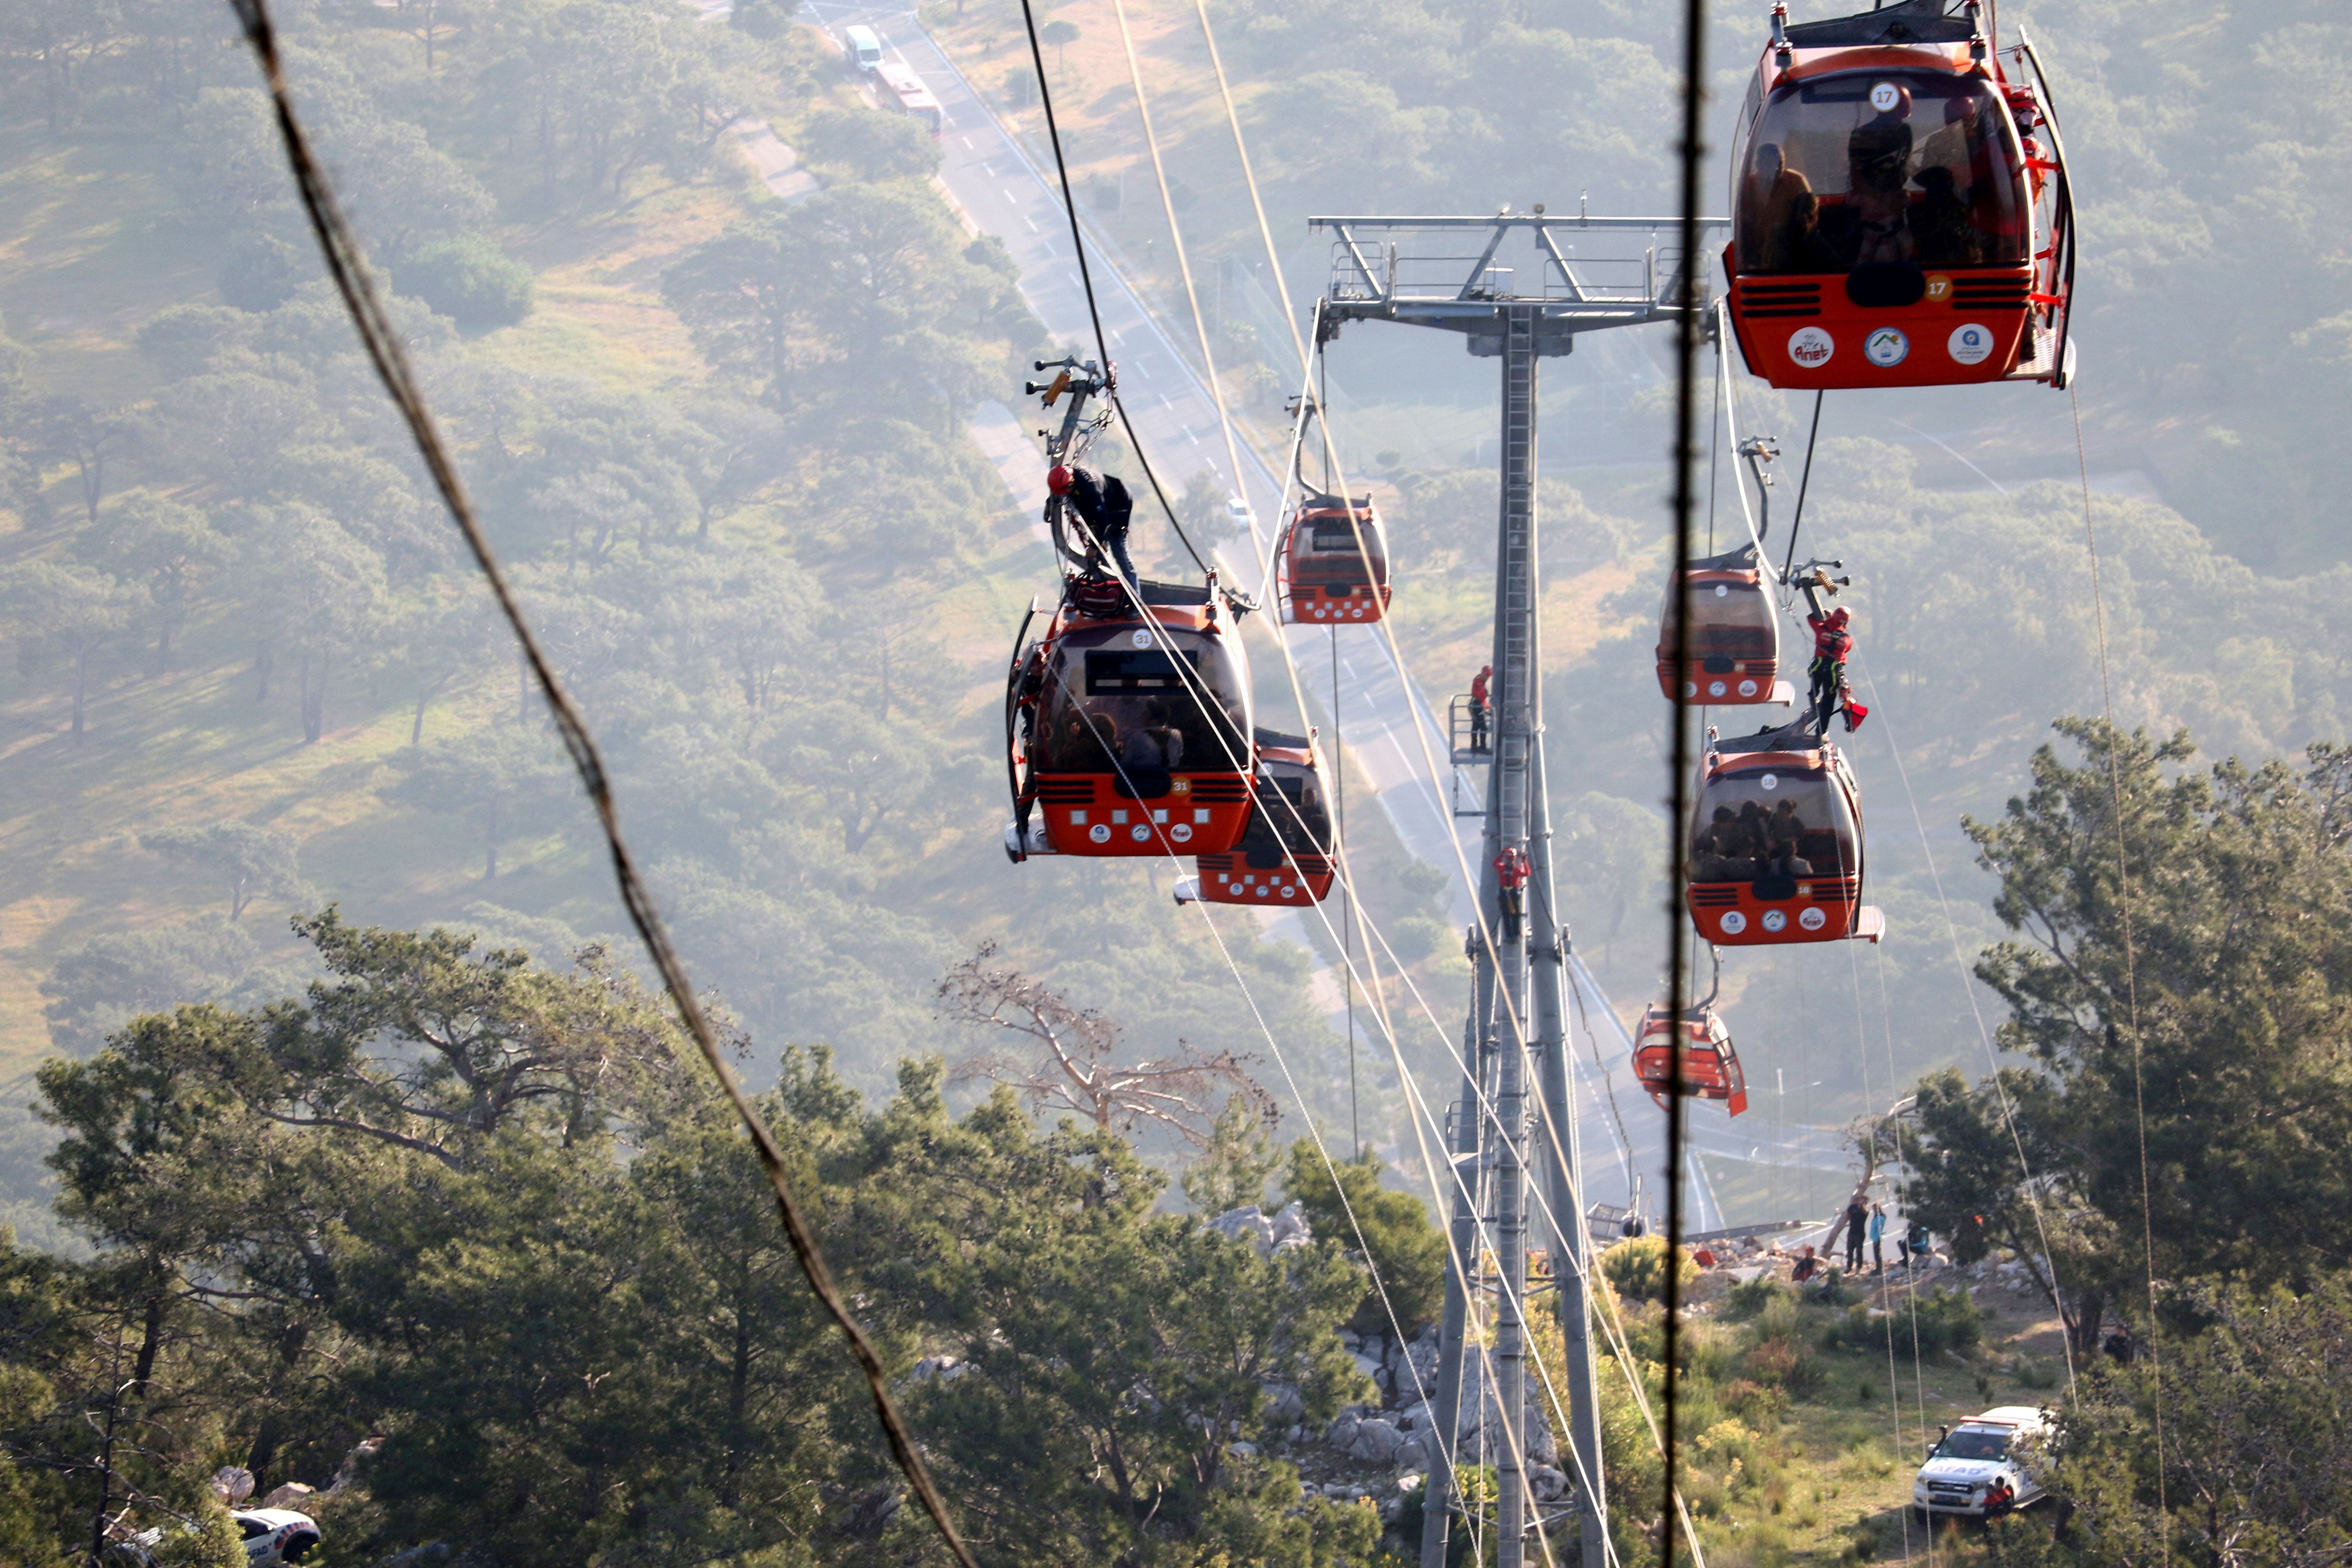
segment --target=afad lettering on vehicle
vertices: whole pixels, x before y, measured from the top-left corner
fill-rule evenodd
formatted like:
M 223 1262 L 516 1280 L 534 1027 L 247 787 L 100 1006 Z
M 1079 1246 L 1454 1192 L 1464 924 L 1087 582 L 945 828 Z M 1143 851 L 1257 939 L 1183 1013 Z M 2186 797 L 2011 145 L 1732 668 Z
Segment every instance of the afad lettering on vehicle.
M 1788 342 L 1788 353 L 1792 362 L 1802 369 L 1817 369 L 1830 362 L 1835 352 L 1835 343 L 1830 333 L 1816 326 L 1806 326 L 1792 333 Z

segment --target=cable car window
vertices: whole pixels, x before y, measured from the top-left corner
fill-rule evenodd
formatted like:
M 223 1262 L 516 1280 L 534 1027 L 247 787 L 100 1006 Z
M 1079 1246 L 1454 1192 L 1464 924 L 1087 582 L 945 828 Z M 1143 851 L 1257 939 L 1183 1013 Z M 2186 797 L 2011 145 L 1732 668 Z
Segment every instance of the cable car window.
M 1361 549 L 1376 558 L 1381 554 L 1379 535 L 1369 519 L 1354 526 L 1343 519 L 1333 521 L 1316 521 L 1310 525 L 1311 547 L 1317 551 L 1344 552 L 1353 554 L 1359 550 L 1359 526 L 1361 531 Z
M 1278 864 L 1284 848 L 1294 854 L 1328 855 L 1331 841 L 1330 819 L 1319 790 L 1309 777 L 1259 779 L 1259 802 L 1241 847 L 1245 851 L 1271 851 Z
M 1203 637 L 1193 648 L 1058 648 L 1048 667 L 1036 735 L 1042 772 L 1124 773 L 1138 782 L 1177 772 L 1241 771 L 1249 756 L 1238 678 L 1222 644 Z M 1082 676 L 1071 667 L 1083 653 Z
M 1184 690 L 1187 678 L 1177 670 L 1174 655 L 1157 647 L 1143 650 L 1088 650 L 1085 656 L 1086 689 L 1088 696 L 1143 691 L 1162 692 Z M 1191 659 L 1186 659 L 1187 671 L 1193 668 Z
M 1688 655 L 1694 660 L 1716 658 L 1740 660 L 1775 660 L 1779 653 L 1771 600 L 1759 584 L 1739 582 L 1688 583 L 1685 593 L 1692 612 Z M 1675 656 L 1675 628 L 1671 616 L 1663 616 L 1658 658 L 1670 661 Z
M 1885 70 L 1842 73 L 1804 81 L 1775 92 L 1750 139 L 1738 194 L 1738 269 L 1744 274 L 1842 272 L 1870 264 L 1944 267 L 2022 264 L 2028 258 L 2030 222 L 2021 153 L 2008 112 L 1987 81 L 1936 72 Z
M 1706 783 L 1694 816 L 1689 878 L 1696 881 L 1751 881 L 1770 878 L 1850 875 L 1859 867 L 1853 822 L 1843 797 L 1827 773 L 1767 766 L 1718 774 Z

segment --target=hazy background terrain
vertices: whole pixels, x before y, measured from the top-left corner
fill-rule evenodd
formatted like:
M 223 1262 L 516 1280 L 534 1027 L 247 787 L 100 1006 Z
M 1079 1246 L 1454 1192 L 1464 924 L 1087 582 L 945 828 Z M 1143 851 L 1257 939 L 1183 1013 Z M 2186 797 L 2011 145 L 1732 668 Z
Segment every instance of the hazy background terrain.
M 1175 910 L 1163 866 L 1003 864 L 999 683 L 1013 626 L 1050 563 L 969 423 L 1048 346 L 1001 246 L 966 231 L 907 121 L 872 113 L 825 38 L 766 0 L 729 19 L 650 0 L 320 3 L 279 5 L 297 93 L 392 289 L 493 535 L 617 767 L 625 816 L 696 969 L 749 1031 L 761 1074 L 786 1043 L 828 1043 L 869 1093 L 902 1055 L 968 1045 L 932 1018 L 932 983 L 985 940 L 1148 1040 L 1267 1051 L 1251 1001 L 1327 1126 L 1346 1116 L 1345 1041 L 1296 941 Z M 52 1049 L 82 1056 L 135 1011 L 210 995 L 253 1004 L 302 982 L 285 917 L 336 900 L 355 923 L 457 925 L 550 957 L 624 930 L 585 811 L 314 263 L 246 58 L 215 0 L 4 1 L 0 170 L 0 612 L 16 653 L 0 679 L 0 1184 L 28 1235 L 47 1235 L 26 1073 Z M 1984 1048 L 1958 963 L 1998 934 L 1958 820 L 1998 814 L 2052 717 L 2100 705 L 2082 475 L 2090 477 L 2117 715 L 2252 757 L 2341 737 L 2352 625 L 2340 527 L 2352 341 L 2342 183 L 2352 27 L 2318 5 L 2168 4 L 2007 5 L 2046 51 L 2083 203 L 2080 410 L 2038 385 L 1828 399 L 1806 513 L 1807 544 L 1848 562 L 1871 721 L 1852 745 L 1871 821 L 1871 887 L 1892 933 L 1882 950 L 1733 956 L 1725 996 L 1759 1100 L 1748 1121 L 1835 1123 Z M 1656 6 L 1360 3 L 1213 6 L 1293 294 L 1311 299 L 1325 268 L 1308 212 L 1528 206 L 1668 211 L 1674 53 Z M 1666 339 L 1647 331 L 1545 365 L 1548 714 L 1562 884 L 1578 944 L 1624 1010 L 1639 1007 L 1660 968 L 1664 710 L 1649 666 L 1665 529 Z M 1373 478 L 1394 522 L 1399 631 L 1426 691 L 1454 691 L 1480 661 L 1491 578 L 1493 366 L 1425 334 L 1357 327 L 1330 351 L 1335 428 L 1351 474 Z M 1297 369 L 1189 5 L 1130 5 L 1227 389 L 1272 458 Z M 1049 7 L 1076 37 L 1049 51 L 1082 202 L 1129 278 L 1184 318 L 1108 5 Z M 1461 973 L 1440 877 L 1411 867 L 1378 811 L 1351 810 L 1372 910 L 1451 1030 Z M 1038 132 L 1014 6 L 950 0 L 882 29 L 928 28 L 1011 124 Z M 1763 28 L 1762 10 L 1718 13 L 1717 105 L 1736 102 Z M 1792 1176 L 1725 1167 L 1723 1195 L 1743 1214 L 1816 1202 Z M 1368 1137 L 1410 1151 L 1384 1046 L 1366 1047 Z M 1811 403 L 1744 384 L 1745 416 L 1799 456 Z M 765 126 L 811 176 L 782 198 L 739 148 Z M 1259 637 L 1263 721 L 1289 722 L 1288 685 Z M 1451 1091 L 1426 1026 L 1408 1045 L 1432 1098 Z

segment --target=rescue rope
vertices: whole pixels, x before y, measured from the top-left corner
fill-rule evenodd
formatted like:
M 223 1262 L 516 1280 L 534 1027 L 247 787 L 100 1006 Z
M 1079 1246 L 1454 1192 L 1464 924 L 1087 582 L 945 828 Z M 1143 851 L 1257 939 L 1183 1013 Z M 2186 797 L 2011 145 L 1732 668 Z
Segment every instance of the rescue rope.
M 267 83 L 281 142 L 322 258 L 380 382 L 404 422 L 432 479 L 519 644 L 600 825 L 622 900 L 667 994 L 742 1125 L 772 1190 L 789 1246 L 813 1293 L 841 1331 L 863 1374 L 893 1458 L 952 1555 L 965 1568 L 976 1567 L 887 1388 L 883 1364 L 844 1297 L 791 1187 L 781 1146 L 734 1077 L 620 829 L 609 775 L 593 733 L 549 662 L 482 530 L 364 258 L 294 111 L 267 0 L 232 0 L 240 24 Z
M 1113 10 L 1126 57 L 1143 131 L 1168 220 L 1172 247 L 1202 358 L 1205 383 L 1211 395 L 1225 447 L 1235 497 L 1245 497 L 1244 481 L 1233 425 L 1224 397 L 1189 259 L 1177 220 L 1171 195 L 1122 0 L 1113 0 Z
M 1235 104 L 1216 43 L 1204 0 L 1195 0 L 1195 6 L 1245 184 L 1249 191 L 1260 234 L 1266 249 L 1284 320 L 1303 370 L 1307 363 L 1307 354 L 1300 335 L 1264 205 L 1239 122 Z
M 1893 1315 L 1884 1314 L 1889 1382 L 1890 1415 L 1894 1455 L 1899 1464 L 1903 1447 L 1899 1384 L 1896 1368 Z M 1854 1008 L 1858 1052 L 1864 1067 L 1865 1103 L 1870 1103 L 1867 1083 L 1869 1047 L 1859 974 L 1859 957 L 1850 942 L 1847 946 Z M 1870 1136 L 1872 1163 L 1884 1157 L 1882 1142 L 1888 1130 L 1881 1123 L 1874 1123 Z M 1873 1258 L 1882 1292 L 1886 1289 L 1883 1240 L 1874 1245 Z M 1910 1518 L 1907 1506 L 1903 1516 L 1904 1560 L 1907 1567 L 1910 1561 Z M 1888 1045 L 1888 1089 L 1892 1093 L 1896 1079 L 1890 1038 Z M 1912 1344 L 1916 1368 L 1917 1344 L 1915 1333 Z M 1880 1218 L 1884 1226 L 1883 1204 Z
M 1229 89 L 1224 94 L 1229 121 L 1236 140 L 1237 148 L 1241 149 L 1244 172 L 1260 216 L 1262 235 L 1265 240 L 1278 287 L 1283 289 L 1285 321 L 1293 320 L 1288 305 L 1286 288 L 1282 281 L 1278 255 L 1275 254 L 1269 231 L 1264 224 L 1264 211 L 1254 176 L 1247 161 L 1245 147 L 1238 123 L 1237 117 L 1234 115 Z M 1427 738 L 1422 728 L 1418 706 L 1411 703 L 1411 683 L 1404 671 L 1400 650 L 1396 647 L 1393 631 L 1388 627 L 1383 617 L 1381 628 L 1388 644 L 1391 662 L 1396 665 L 1400 678 L 1407 695 L 1409 706 L 1412 707 L 1415 734 L 1422 752 L 1425 769 L 1433 780 L 1436 776 L 1433 759 L 1430 754 Z M 1381 1016 L 1383 1033 L 1389 1043 L 1399 1071 L 1401 1082 L 1406 1089 L 1409 1103 L 1418 1098 L 1411 1075 L 1404 1068 L 1398 1041 L 1386 1016 L 1384 994 L 1377 988 L 1370 988 Z M 1644 1392 L 1633 1371 L 1633 1363 L 1629 1351 L 1624 1347 L 1621 1331 L 1615 1337 L 1620 1366 L 1627 1377 L 1636 1400 L 1641 1406 L 1646 1420 L 1650 1421 L 1654 1442 L 1660 1440 L 1654 1421 L 1651 1419 Z M 1358 913 L 1358 921 L 1367 926 L 1379 940 L 1380 948 L 1388 952 L 1392 963 L 1397 960 L 1385 937 L 1361 913 L 1361 900 L 1353 896 L 1353 879 L 1347 863 L 1344 844 L 1340 844 L 1340 854 L 1334 858 L 1339 868 L 1344 886 L 1349 889 L 1350 905 Z M 1399 977 L 1412 994 L 1440 1039 L 1454 1060 L 1457 1066 L 1461 1065 L 1461 1058 L 1454 1052 L 1450 1035 L 1438 1023 L 1400 963 L 1398 968 Z M 1295 663 L 1290 653 L 1286 640 L 1277 630 L 1276 640 L 1288 673 L 1295 698 L 1300 708 L 1302 722 L 1308 722 L 1303 695 Z M 1322 422 L 1322 434 L 1325 446 L 1325 458 L 1331 473 L 1338 478 L 1341 498 L 1345 502 L 1347 488 L 1344 473 L 1339 467 L 1336 451 L 1331 445 L 1327 420 Z M 1286 477 L 1286 500 L 1290 480 L 1297 476 L 1300 438 L 1303 435 L 1303 423 L 1307 412 L 1307 401 L 1302 390 L 1298 416 L 1300 422 L 1294 438 L 1291 467 Z M 1509 1015 L 1514 1035 L 1524 1059 L 1527 1054 L 1524 1031 L 1519 1026 L 1515 1008 L 1507 995 L 1506 1000 L 1506 1011 Z M 1699 1556 L 1696 1532 L 1677 1491 L 1675 1495 L 1675 1506 L 1682 1513 L 1685 1535 L 1690 1539 L 1694 1557 Z M 1205 31 L 1208 35 L 1213 61 L 1216 59 L 1213 31 L 1210 27 L 1204 9 L 1200 16 Z M 1465 882 L 1471 882 L 1465 860 L 1461 854 L 1458 841 L 1454 841 L 1457 863 L 1464 875 Z M 1558 1229 L 1558 1217 L 1549 1215 L 1548 1202 L 1541 1197 L 1539 1185 L 1537 1190 L 1537 1200 Z M 1491 952 L 1491 933 L 1486 929 L 1483 908 L 1478 918 L 1481 935 L 1486 939 Z M 1308 363 L 1302 348 L 1301 355 L 1302 366 L 1311 381 L 1315 367 Z M 1360 557 L 1365 554 L 1360 530 L 1360 526 L 1355 529 Z M 1321 303 L 1318 300 L 1317 310 L 1318 317 L 1317 340 L 1319 347 L 1321 342 L 1320 319 Z M 1461 1268 L 1462 1260 L 1456 1258 L 1457 1278 L 1467 1279 L 1467 1273 Z M 1431 1171 L 1433 1182 L 1433 1167 L 1429 1164 L 1427 1149 L 1423 1146 L 1424 1168 Z M 1465 1068 L 1465 1080 L 1471 1082 L 1475 1089 L 1478 1082 L 1475 1075 L 1467 1073 Z M 1544 1541 L 1539 1514 L 1536 1517 L 1539 1542 Z M 1318 906 L 1318 918 L 1324 919 L 1328 931 L 1329 928 L 1328 916 L 1324 914 Z M 1169 216 L 1171 229 L 1175 227 L 1176 222 L 1171 203 Z M 1223 83 L 1222 65 L 1220 60 L 1216 65 L 1222 87 Z M 1549 1389 L 1549 1379 L 1538 1359 L 1538 1373 L 1544 1376 Z M 1587 1290 L 1588 1309 L 1591 1310 L 1593 1292 Z M 1416 1118 L 1415 1124 L 1417 1141 L 1420 1137 L 1420 1119 Z M 1490 1104 L 1484 1107 L 1487 1115 L 1491 1117 L 1495 1114 Z M 1551 1134 L 1557 1150 L 1558 1131 L 1553 1128 Z M 1297 817 L 1296 806 L 1290 806 L 1286 798 L 1285 804 Z M 1352 525 L 1355 521 L 1352 507 L 1348 507 Z M 1474 881 L 1471 888 L 1475 903 L 1476 889 Z M 1035 53 L 1035 44 L 1033 23 L 1033 57 Z M 1481 1101 L 1486 1100 L 1482 1089 L 1477 1091 Z M 1444 793 L 1442 784 L 1437 786 L 1439 796 Z M 1554 1394 L 1554 1404 L 1557 1410 L 1559 1402 Z M 1549 1544 L 1545 1542 L 1544 1548 L 1549 1558 Z M 1371 953 L 1368 946 L 1367 960 L 1370 961 Z M 1609 1326 L 1604 1320 L 1604 1333 L 1608 1331 Z M 1237 968 L 1234 968 L 1236 981 L 1240 979 Z M 1437 1205 L 1441 1210 L 1445 1206 L 1442 1201 Z M 1367 572 L 1370 575 L 1369 561 L 1365 562 Z M 1042 58 L 1038 61 L 1042 79 Z M 1295 341 L 1297 335 L 1294 325 L 1293 335 Z M 1296 866 L 1295 857 L 1290 857 L 1295 869 Z M 1066 199 L 1066 175 L 1065 172 Z M 1613 1560 L 1613 1547 L 1609 1550 Z M 1581 1224 L 1581 1216 L 1578 1216 L 1577 1223 Z M 1026 0 L 1024 0 L 1024 16 L 1026 14 Z M 1598 1489 L 1594 1489 L 1592 1495 L 1598 1495 Z M 1451 1250 L 1451 1242 L 1449 1230 L 1449 1250 Z M 1485 1356 L 1486 1352 L 1482 1347 L 1481 1355 Z M 1581 1461 L 1580 1456 L 1579 1464 L 1580 1470 Z M 1456 1173 L 1457 1183 L 1461 1180 Z M 1352 976 L 1352 963 L 1349 970 Z M 1425 1102 L 1422 1108 L 1426 1110 Z
M 1100 315 L 1055 112 L 1031 0 L 1020 0 L 1039 90 L 1040 100 L 1088 312 L 1103 369 L 1107 394 L 1120 420 L 1137 460 L 1177 538 L 1205 577 L 1213 571 L 1185 532 L 1174 509 L 1145 454 L 1140 438 L 1118 393 L 1113 362 Z
M 2169 1520 L 2163 1456 L 2163 1393 L 2158 1347 L 2156 1283 L 2153 1266 L 2152 1203 L 2147 1152 L 2140 1026 L 2137 994 L 2135 942 L 2117 745 L 2120 738 L 2115 721 L 2101 575 L 2078 397 L 2070 384 L 2068 390 L 2077 449 L 2084 529 L 2092 574 L 2092 589 L 2107 745 L 2128 1015 L 2131 1035 L 2137 1139 L 2143 1214 L 2143 1232 L 2157 1482 L 2160 1517 Z M 2159 1536 L 2164 1562 L 2169 1562 L 2168 1522 Z
M 2042 1255 L 2042 1263 L 2053 1298 L 2060 1293 L 2060 1283 L 2048 1239 L 2039 1189 L 2017 1125 L 2013 1104 L 2000 1078 L 1996 1049 L 1978 1000 L 1924 822 L 1899 746 L 1893 737 L 1891 725 L 1882 719 L 1881 728 L 1898 772 L 1947 929 L 1950 952 L 1985 1053 L 1992 1086 L 2018 1159 Z M 2079 1395 L 2071 1340 L 2062 1334 L 2071 1399 Z M 1870 687 L 1874 710 L 1878 709 L 1874 674 L 1863 665 L 1863 677 Z M 1857 654 L 1854 664 L 1863 664 Z
M 1905 1293 L 1909 1308 L 1915 1385 L 1915 1413 L 1918 1421 L 1918 1439 L 1923 1452 L 1927 1446 L 1927 1412 L 1917 1319 L 1917 1254 L 1914 1254 L 1906 1276 Z M 1873 948 L 1874 975 L 1882 999 L 1882 1034 L 1892 1079 L 1895 1076 L 1891 998 L 1885 980 L 1885 959 L 1883 948 Z M 1925 1552 L 1929 1568 L 1934 1568 L 1935 1544 L 1931 1520 L 1926 1533 Z M 1906 1529 L 1907 1552 L 1908 1525 Z

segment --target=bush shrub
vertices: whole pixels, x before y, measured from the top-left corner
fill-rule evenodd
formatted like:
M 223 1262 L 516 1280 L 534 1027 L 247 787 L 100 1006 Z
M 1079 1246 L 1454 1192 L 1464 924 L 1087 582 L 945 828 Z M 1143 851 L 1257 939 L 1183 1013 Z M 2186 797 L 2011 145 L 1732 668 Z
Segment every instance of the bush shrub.
M 1328 1165 L 1311 1139 L 1295 1142 L 1283 1184 L 1285 1196 L 1300 1202 L 1317 1237 L 1336 1241 L 1353 1255 L 1367 1250 L 1388 1295 L 1387 1306 L 1369 1286 L 1352 1321 L 1359 1330 L 1388 1331 L 1391 1309 L 1408 1334 L 1420 1323 L 1434 1319 L 1442 1307 L 1447 1238 L 1429 1219 L 1423 1203 L 1412 1194 L 1387 1189 L 1381 1184 L 1382 1163 L 1369 1152 L 1361 1159 Z
M 1963 1351 L 1979 1342 L 1982 1316 L 1964 1290 L 1951 1289 L 1920 1295 L 1916 1304 L 1901 1303 L 1889 1314 L 1874 1315 L 1860 1305 L 1853 1306 L 1823 1335 L 1826 1347 L 1835 1349 L 1866 1349 L 1885 1346 L 1891 1327 L 1896 1354 L 1931 1354 L 1944 1350 Z
M 1781 1387 L 1791 1399 L 1802 1399 L 1818 1391 L 1823 1379 L 1819 1362 L 1794 1334 L 1777 1334 L 1760 1338 L 1747 1352 L 1743 1363 L 1749 1378 L 1760 1384 Z
M 1664 1293 L 1664 1237 L 1646 1237 L 1622 1241 L 1608 1248 L 1599 1258 L 1602 1272 L 1622 1298 L 1633 1300 L 1663 1301 Z M 1678 1252 L 1681 1281 L 1685 1288 L 1696 1279 L 1699 1271 L 1685 1249 Z
M 1732 1288 L 1726 1295 L 1720 1314 L 1727 1321 L 1742 1322 L 1758 1319 L 1774 1301 L 1786 1301 L 1793 1309 L 1795 1299 L 1794 1291 L 1768 1274 Z
M 469 235 L 429 243 L 410 255 L 394 272 L 396 290 L 417 299 L 467 330 L 481 330 L 520 322 L 532 307 L 533 277 L 530 268 L 509 257 L 486 236 Z

